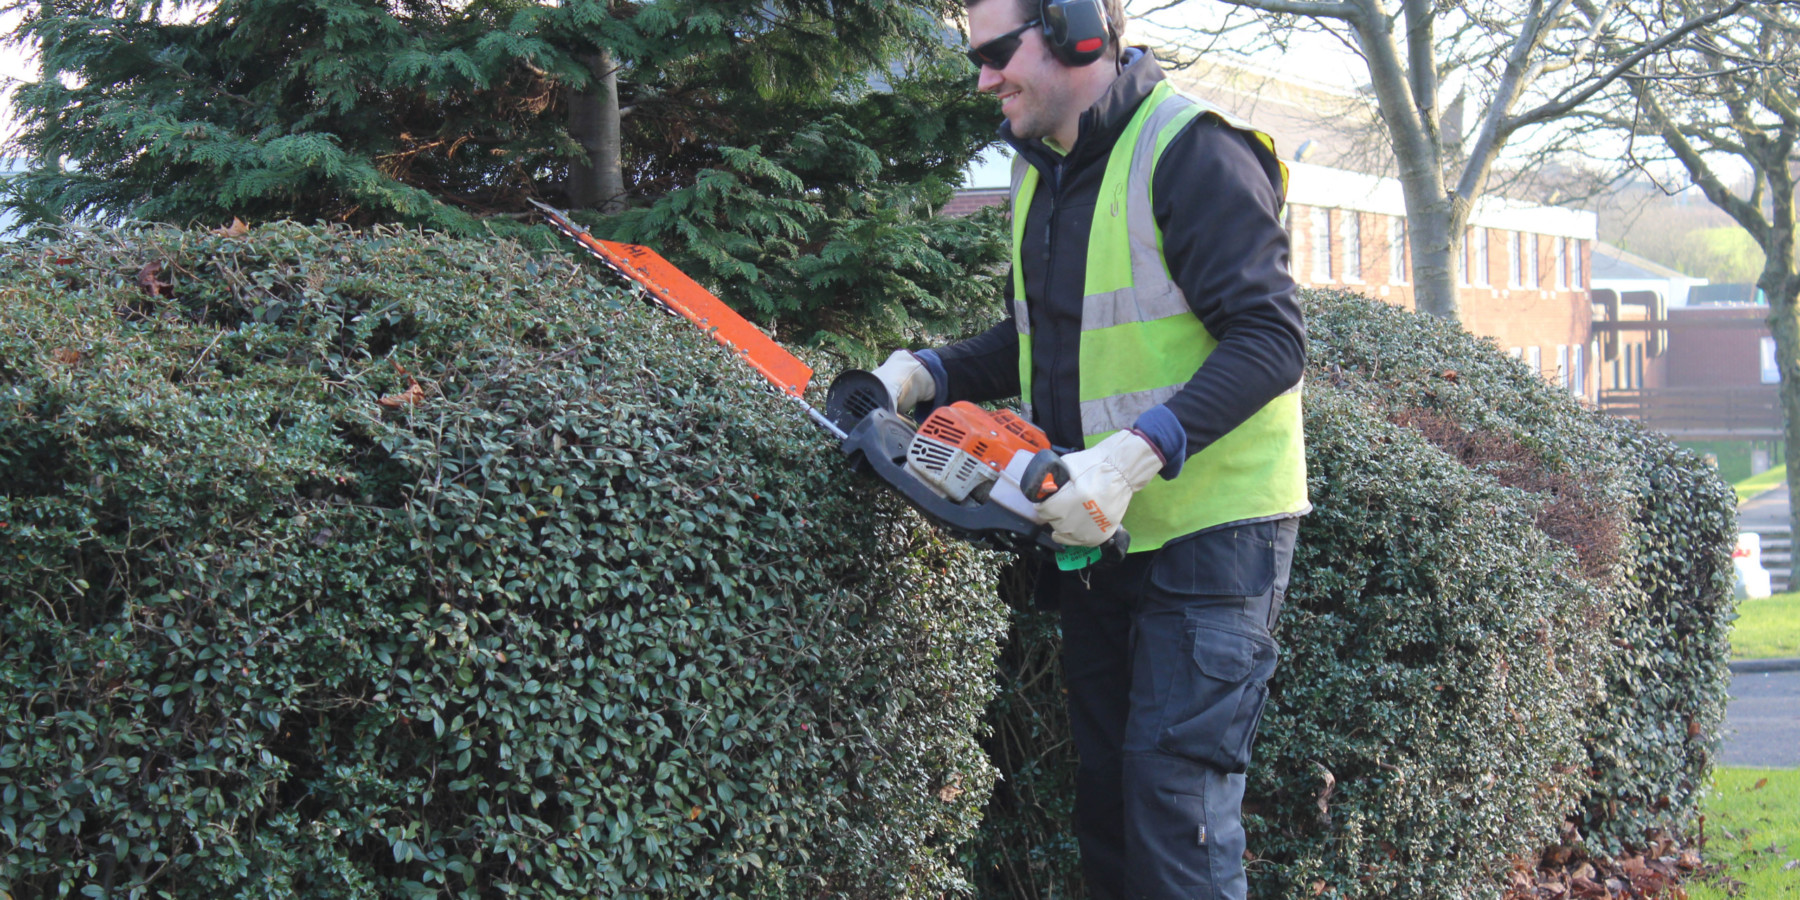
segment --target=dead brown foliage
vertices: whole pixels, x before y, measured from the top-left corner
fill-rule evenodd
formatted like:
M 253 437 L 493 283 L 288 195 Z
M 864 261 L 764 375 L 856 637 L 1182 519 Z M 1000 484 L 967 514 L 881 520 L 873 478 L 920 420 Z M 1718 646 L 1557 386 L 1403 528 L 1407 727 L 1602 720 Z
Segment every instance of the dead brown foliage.
M 1619 557 L 1623 531 L 1619 516 L 1600 499 L 1597 485 L 1579 476 L 1548 470 L 1531 450 L 1510 437 L 1489 431 L 1465 429 L 1437 410 L 1414 407 L 1391 416 L 1392 423 L 1418 431 L 1431 442 L 1470 468 L 1480 467 L 1506 486 L 1546 496 L 1548 500 L 1537 514 L 1535 525 L 1542 533 L 1572 549 L 1579 560 L 1581 573 L 1592 582 L 1603 583 L 1609 580 Z
M 1669 837 L 1660 837 L 1642 852 L 1610 858 L 1588 856 L 1581 848 L 1579 836 L 1574 834 L 1572 826 L 1568 826 L 1562 843 L 1544 852 L 1534 863 L 1516 858 L 1504 900 L 1613 900 L 1617 898 L 1665 898 L 1669 900 L 1686 900 L 1688 893 L 1682 885 L 1685 880 L 1716 874 L 1702 862 L 1698 848 L 1686 847 Z

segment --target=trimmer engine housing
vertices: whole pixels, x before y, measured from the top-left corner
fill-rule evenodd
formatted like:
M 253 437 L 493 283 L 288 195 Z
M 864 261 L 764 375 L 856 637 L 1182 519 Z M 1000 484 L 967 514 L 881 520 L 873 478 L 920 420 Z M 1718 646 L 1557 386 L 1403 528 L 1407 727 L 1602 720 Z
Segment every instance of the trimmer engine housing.
M 990 412 L 967 402 L 959 402 L 933 411 L 920 426 L 907 451 L 907 467 L 940 494 L 959 503 L 972 496 L 983 501 L 992 485 L 1019 452 L 1030 456 L 1051 447 L 1044 432 L 1009 411 Z

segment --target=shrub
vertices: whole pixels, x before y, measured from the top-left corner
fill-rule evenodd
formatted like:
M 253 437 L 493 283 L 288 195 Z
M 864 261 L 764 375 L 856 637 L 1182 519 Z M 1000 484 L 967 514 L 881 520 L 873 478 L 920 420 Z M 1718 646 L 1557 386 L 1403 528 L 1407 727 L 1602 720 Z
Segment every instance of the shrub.
M 991 563 L 926 529 L 867 481 L 844 478 L 828 442 L 685 323 L 650 311 L 570 259 L 534 255 L 517 247 L 381 229 L 362 234 L 277 224 L 242 234 L 90 231 L 0 254 L 0 597 L 0 888 L 9 894 L 204 897 L 917 895 L 956 888 L 952 850 L 972 832 L 993 776 L 975 739 L 1002 614 L 991 595 Z
M 1249 778 L 1250 875 L 1256 896 L 1414 897 L 1497 896 L 1514 865 L 1578 827 L 1606 848 L 1644 844 L 1655 831 L 1680 829 L 1691 815 L 1723 709 L 1730 493 L 1697 458 L 1632 425 L 1593 415 L 1486 342 L 1436 320 L 1349 295 L 1321 291 L 1307 296 L 1311 338 L 1306 414 L 1309 485 L 1316 510 L 1302 522 L 1288 602 L 1278 635 L 1284 649 Z M 1003 775 L 966 864 L 988 894 L 1034 897 L 1082 895 L 1067 814 L 1074 769 L 1055 677 L 1055 614 L 1015 611 L 989 748 Z

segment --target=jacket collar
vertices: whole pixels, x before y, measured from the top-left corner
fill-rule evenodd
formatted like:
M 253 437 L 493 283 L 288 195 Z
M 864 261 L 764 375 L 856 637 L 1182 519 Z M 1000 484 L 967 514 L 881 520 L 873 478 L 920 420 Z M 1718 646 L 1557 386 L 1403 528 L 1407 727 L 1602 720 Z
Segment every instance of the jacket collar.
M 1021 140 L 1012 133 L 1009 119 L 999 126 L 999 136 L 1040 169 L 1053 168 L 1067 162 L 1077 163 L 1108 154 L 1140 105 L 1165 76 L 1153 54 L 1146 47 L 1129 47 L 1122 54 L 1123 68 L 1106 93 L 1081 115 L 1077 141 L 1066 155 L 1058 153 L 1039 139 Z

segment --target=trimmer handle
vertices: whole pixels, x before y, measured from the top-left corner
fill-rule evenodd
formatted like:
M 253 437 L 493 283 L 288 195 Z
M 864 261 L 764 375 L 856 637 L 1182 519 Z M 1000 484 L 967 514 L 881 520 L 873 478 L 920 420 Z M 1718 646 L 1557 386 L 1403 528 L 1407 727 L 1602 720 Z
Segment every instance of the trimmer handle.
M 1026 466 L 1021 481 L 1021 490 L 1028 500 L 1034 503 L 1041 503 L 1070 481 L 1071 474 L 1059 455 L 1051 448 L 1038 451 Z
M 1026 466 L 1021 481 L 1021 491 L 1029 501 L 1039 504 L 1065 486 L 1072 476 L 1066 464 L 1054 450 L 1046 449 L 1037 452 Z M 1100 564 L 1112 565 L 1123 561 L 1129 549 L 1130 535 L 1121 524 L 1104 543 L 1095 548 L 1059 546 L 1045 538 L 1056 551 L 1059 566 L 1065 569 L 1081 568 L 1093 562 L 1096 550 Z

